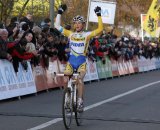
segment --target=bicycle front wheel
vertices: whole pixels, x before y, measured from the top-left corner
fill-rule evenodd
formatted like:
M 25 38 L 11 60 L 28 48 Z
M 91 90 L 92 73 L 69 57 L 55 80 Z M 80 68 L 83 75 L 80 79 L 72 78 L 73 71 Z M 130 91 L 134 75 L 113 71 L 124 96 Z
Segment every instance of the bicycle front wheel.
M 72 95 L 70 94 L 72 94 L 70 89 L 68 88 L 66 88 L 63 93 L 63 97 L 62 110 L 63 119 L 64 125 L 66 129 L 69 129 L 72 121 L 73 108 L 72 105 L 73 105 L 72 100 Z

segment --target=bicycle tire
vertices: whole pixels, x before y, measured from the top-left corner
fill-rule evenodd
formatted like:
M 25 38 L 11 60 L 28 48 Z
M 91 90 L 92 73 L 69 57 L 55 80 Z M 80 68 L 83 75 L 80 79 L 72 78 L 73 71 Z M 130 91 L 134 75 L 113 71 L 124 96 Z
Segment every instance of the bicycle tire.
M 71 93 L 72 95 L 70 88 L 66 88 L 63 93 L 63 97 L 62 108 L 63 122 L 66 129 L 69 129 L 71 125 L 73 112 L 73 106 L 72 108 L 73 104 L 72 99 L 71 100 L 72 96 Z M 68 100 L 66 99 L 69 99 L 69 102 L 67 102 Z
M 77 91 L 76 94 L 76 105 L 75 114 L 75 118 L 77 126 L 78 126 L 82 125 L 83 117 L 82 119 L 83 113 L 84 112 L 80 112 L 77 110 L 78 104 L 78 98 L 77 93 L 78 95 L 78 90 L 75 91 Z

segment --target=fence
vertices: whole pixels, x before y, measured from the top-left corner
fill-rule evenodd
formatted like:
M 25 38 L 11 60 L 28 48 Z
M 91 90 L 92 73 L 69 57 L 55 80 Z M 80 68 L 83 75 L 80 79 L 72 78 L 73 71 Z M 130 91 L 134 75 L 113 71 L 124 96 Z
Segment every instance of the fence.
M 40 91 L 47 90 L 51 88 L 54 88 L 63 86 L 64 82 L 63 76 L 58 78 L 58 83 L 54 81 L 53 76 L 54 72 L 63 72 L 64 68 L 65 68 L 65 64 L 62 64 L 57 60 L 54 61 L 49 63 L 49 67 L 47 70 L 40 66 L 35 67 L 31 68 L 31 66 L 29 62 L 28 63 L 28 69 L 26 72 L 21 65 L 20 63 L 19 68 L 17 75 L 14 71 L 13 66 L 9 61 L 5 60 L 0 60 L 0 100 L 16 97 L 19 97 L 25 95 L 36 93 Z M 159 69 L 160 67 L 160 59 L 158 58 L 146 59 L 144 57 L 140 57 L 140 58 L 135 57 L 131 60 L 127 61 L 121 58 L 117 61 L 116 61 L 111 58 L 106 57 L 106 62 L 104 65 L 101 60 L 96 61 L 98 62 L 93 62 L 87 59 L 87 71 L 86 75 L 84 79 L 85 82 L 90 81 L 108 78 L 124 75 L 131 74 L 139 72 L 144 72 L 152 70 Z

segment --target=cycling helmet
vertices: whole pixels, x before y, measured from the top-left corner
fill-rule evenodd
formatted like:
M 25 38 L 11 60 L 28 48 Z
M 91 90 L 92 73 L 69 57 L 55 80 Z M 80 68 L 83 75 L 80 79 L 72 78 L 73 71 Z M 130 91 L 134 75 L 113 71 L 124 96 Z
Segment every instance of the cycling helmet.
M 73 18 L 73 22 L 79 21 L 80 22 L 85 23 L 86 21 L 84 17 L 79 15 L 78 15 Z

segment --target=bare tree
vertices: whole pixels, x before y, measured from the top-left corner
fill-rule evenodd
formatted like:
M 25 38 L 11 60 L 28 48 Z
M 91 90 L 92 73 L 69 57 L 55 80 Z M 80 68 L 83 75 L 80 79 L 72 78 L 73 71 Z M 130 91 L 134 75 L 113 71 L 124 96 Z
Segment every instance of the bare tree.
M 22 15 L 27 5 L 30 0 L 26 0 L 26 1 L 23 6 L 20 12 L 18 17 L 21 18 Z
M 131 24 L 136 27 L 139 26 L 140 26 L 140 14 L 145 13 L 147 13 L 147 11 L 149 8 L 151 4 L 152 0 L 143 1 L 141 0 L 117 0 L 117 4 L 116 19 L 116 25 L 118 25 L 120 23 L 124 25 L 129 24 Z
M 6 23 L 9 16 L 10 15 L 14 5 L 14 0 L 0 0 L 0 20 L 5 23 Z
M 19 2 L 19 0 L 0 0 L 0 21 L 1 21 L 6 24 L 9 17 L 12 16 L 12 13 L 14 5 L 16 2 Z M 26 0 L 22 8 L 19 12 L 20 12 L 19 15 L 19 17 L 21 17 L 29 1 L 30 0 Z

